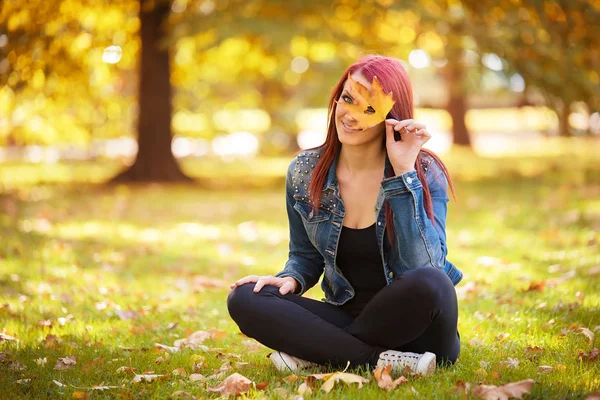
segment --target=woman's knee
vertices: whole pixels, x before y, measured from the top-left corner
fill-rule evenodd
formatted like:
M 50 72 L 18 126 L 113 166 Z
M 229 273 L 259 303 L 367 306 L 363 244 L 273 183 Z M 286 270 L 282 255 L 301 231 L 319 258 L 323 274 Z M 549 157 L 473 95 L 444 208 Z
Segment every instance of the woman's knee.
M 246 284 L 236 287 L 230 291 L 227 300 L 227 306 L 230 316 L 235 320 L 241 315 L 248 311 L 248 308 L 251 304 L 253 299 L 252 296 L 254 294 L 253 290 L 255 283 L 246 283 Z
M 431 267 L 422 267 L 409 271 L 399 278 L 421 297 L 436 299 L 446 298 L 446 294 L 450 294 L 454 293 L 454 288 L 452 282 L 442 269 Z

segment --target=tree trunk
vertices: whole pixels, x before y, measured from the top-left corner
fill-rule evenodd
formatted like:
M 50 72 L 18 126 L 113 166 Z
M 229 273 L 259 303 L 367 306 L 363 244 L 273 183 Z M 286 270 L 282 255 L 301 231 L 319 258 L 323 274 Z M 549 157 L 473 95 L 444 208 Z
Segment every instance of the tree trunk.
M 445 74 L 449 94 L 447 108 L 452 120 L 453 144 L 465 146 L 472 148 L 472 145 L 468 129 L 466 125 L 465 118 L 467 107 L 463 86 L 464 74 L 464 69 L 459 60 L 454 60 L 449 56 Z
M 165 182 L 188 181 L 192 180 L 182 172 L 171 151 L 171 118 L 172 114 L 169 48 L 160 48 L 160 42 L 164 35 L 164 24 L 169 13 L 170 9 L 168 4 L 158 3 L 150 9 L 149 0 L 141 0 L 139 17 L 141 24 L 141 47 L 139 95 L 138 102 L 139 106 L 138 127 L 138 152 L 135 162 L 130 168 L 113 178 L 117 182 Z
M 559 124 L 559 135 L 562 137 L 567 137 L 572 136 L 569 123 L 570 108 L 571 104 L 568 102 L 563 100 L 561 103 L 558 114 Z

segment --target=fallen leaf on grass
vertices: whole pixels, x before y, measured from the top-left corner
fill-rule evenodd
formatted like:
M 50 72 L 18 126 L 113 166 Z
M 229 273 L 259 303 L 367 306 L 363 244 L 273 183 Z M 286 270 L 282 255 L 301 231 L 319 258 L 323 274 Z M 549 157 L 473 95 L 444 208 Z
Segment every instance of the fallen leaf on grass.
M 507 400 L 513 397 L 521 400 L 523 394 L 528 394 L 530 391 L 532 386 L 535 381 L 531 378 L 526 380 L 509 383 L 501 386 L 487 385 L 477 385 L 471 390 L 471 394 L 485 400 Z
M 140 317 L 139 313 L 133 310 L 129 309 L 125 310 L 116 310 L 115 312 L 120 319 L 125 321 L 130 320 L 136 319 Z
M 72 394 L 72 398 L 75 399 L 81 399 L 86 400 L 88 397 L 86 393 L 85 392 L 77 391 Z
M 586 398 L 585 400 L 600 400 L 600 391 L 595 391 L 587 397 Z
M 31 382 L 31 379 L 20 379 L 15 381 L 17 382 L 15 383 L 22 384 L 27 384 Z
M 597 348 L 593 348 L 589 353 L 585 353 L 581 350 L 578 354 L 579 358 L 585 361 L 591 362 L 600 360 L 600 350 Z
M 314 374 L 309 376 L 319 380 L 323 380 L 324 382 L 321 389 L 327 393 L 331 391 L 337 382 L 341 381 L 347 384 L 358 383 L 358 389 L 362 388 L 362 384 L 368 382 L 368 380 L 362 376 L 350 373 L 342 372 L 334 372 L 336 373 L 324 374 Z
M 582 327 L 583 328 L 579 328 L 580 332 L 588 338 L 590 342 L 590 346 L 592 346 L 594 343 L 595 338 L 594 331 L 593 333 L 590 329 Z
M 538 368 L 538 372 L 543 373 L 548 373 L 552 371 L 555 368 L 551 366 L 547 366 L 543 365 L 545 366 L 539 366 Z
M 126 373 L 130 372 L 135 374 L 136 368 L 135 368 L 128 366 L 121 366 L 115 371 L 118 373 Z
M 69 357 L 59 358 L 58 359 L 54 367 L 55 370 L 66 370 L 72 368 L 76 363 L 76 357 L 74 356 L 67 356 Z
M 204 375 L 195 373 L 196 374 L 192 374 L 189 376 L 189 380 L 193 382 L 200 381 L 205 381 L 206 379 L 206 377 Z
M 509 357 L 506 361 L 501 361 L 499 364 L 500 366 L 510 368 L 516 368 L 519 366 L 520 360 L 517 358 L 513 358 Z
M 174 346 L 178 348 L 187 348 L 196 349 L 200 348 L 203 342 L 208 339 L 213 339 L 222 337 L 226 335 L 226 332 L 225 332 L 212 329 L 208 331 L 197 331 L 185 338 L 174 341 Z
M 174 370 L 173 369 L 172 374 L 175 376 L 181 376 L 185 377 L 187 376 L 187 372 L 186 372 L 185 368 L 178 368 Z
M 525 349 L 525 354 L 528 360 L 533 361 L 538 358 L 538 356 L 544 353 L 545 353 L 545 349 L 538 346 L 530 346 L 528 345 Z
M 36 364 L 41 366 L 46 364 L 47 362 L 47 358 L 45 357 L 43 358 L 39 358 L 35 360 Z
M 18 341 L 18 339 L 12 336 L 2 333 L 0 333 L 0 342 L 5 341 Z
M 387 367 L 378 367 L 374 372 L 374 376 L 377 382 L 379 387 L 387 391 L 390 391 L 398 386 L 408 382 L 408 379 L 403 376 L 393 380 L 390 373 L 392 366 L 388 365 Z
M 26 366 L 22 364 L 18 361 L 13 361 L 9 363 L 8 368 L 11 370 L 23 370 L 27 368 Z
M 478 338 L 474 338 L 474 339 L 469 340 L 468 343 L 471 347 L 481 347 L 484 345 L 484 341 L 483 340 Z
M 134 383 L 138 383 L 145 382 L 149 383 L 166 376 L 167 375 L 151 374 L 145 374 L 143 375 L 135 375 L 135 376 L 132 381 Z
M 47 334 L 45 338 L 42 342 L 44 347 L 47 349 L 55 349 L 59 348 L 62 342 L 62 340 L 55 335 L 51 334 Z
M 223 396 L 238 395 L 248 392 L 253 382 L 249 379 L 238 373 L 234 373 L 227 378 L 217 386 L 207 389 L 214 392 L 219 392 Z
M 531 281 L 528 288 L 523 291 L 526 292 L 531 292 L 535 291 L 539 292 L 543 291 L 546 284 L 547 283 L 543 281 L 537 282 L 533 281 L 532 283 Z
M 180 348 L 178 347 L 169 346 L 158 343 L 155 343 L 154 345 L 156 349 L 157 348 L 161 349 L 166 350 L 172 353 L 176 353 L 180 351 Z

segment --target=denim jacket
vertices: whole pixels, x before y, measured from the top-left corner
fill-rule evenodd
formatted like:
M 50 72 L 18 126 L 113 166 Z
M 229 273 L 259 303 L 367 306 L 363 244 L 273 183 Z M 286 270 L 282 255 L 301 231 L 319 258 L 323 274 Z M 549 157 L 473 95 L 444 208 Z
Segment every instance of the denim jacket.
M 376 234 L 383 265 L 383 273 L 388 284 L 405 271 L 425 266 L 443 269 L 455 286 L 462 278 L 462 272 L 446 259 L 447 251 L 445 225 L 447 210 L 447 181 L 440 167 L 431 156 L 426 154 L 422 161 L 431 194 L 435 224 L 431 222 L 425 211 L 422 185 L 415 171 L 383 179 L 374 210 L 376 219 Z M 336 265 L 336 254 L 345 212 L 336 176 L 337 156 L 330 169 L 323 188 L 319 210 L 316 214 L 308 198 L 308 188 L 312 173 L 323 151 L 322 147 L 301 152 L 289 165 L 286 180 L 286 205 L 290 231 L 289 254 L 284 270 L 278 273 L 277 277 L 293 277 L 299 284 L 298 294 L 302 294 L 316 284 L 323 273 L 322 288 L 326 296 L 324 301 L 336 305 L 342 305 L 356 295 L 354 289 Z M 391 246 L 386 231 L 384 200 L 389 202 L 394 214 L 395 246 Z M 386 168 L 390 168 L 389 159 L 386 159 Z

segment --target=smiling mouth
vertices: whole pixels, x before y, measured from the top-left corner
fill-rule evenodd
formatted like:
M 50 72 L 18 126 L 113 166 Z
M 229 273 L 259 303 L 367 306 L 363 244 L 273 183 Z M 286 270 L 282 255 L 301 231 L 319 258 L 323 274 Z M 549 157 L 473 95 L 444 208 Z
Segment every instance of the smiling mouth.
M 344 121 L 341 121 L 342 124 L 345 129 L 349 131 L 353 131 L 356 132 L 364 130 L 362 129 L 354 129 L 345 124 Z

